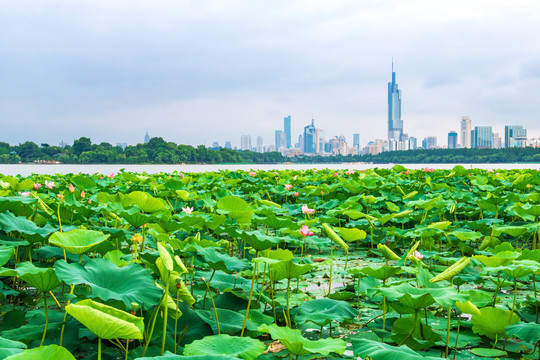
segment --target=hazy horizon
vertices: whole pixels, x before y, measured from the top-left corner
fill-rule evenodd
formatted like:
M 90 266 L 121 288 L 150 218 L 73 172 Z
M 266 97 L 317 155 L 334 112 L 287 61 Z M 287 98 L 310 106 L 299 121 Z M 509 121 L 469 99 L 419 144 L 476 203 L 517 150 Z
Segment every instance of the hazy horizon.
M 325 136 L 344 135 L 352 146 L 352 133 L 360 133 L 361 145 L 377 138 L 387 139 L 387 84 L 391 79 L 392 56 L 399 86 L 403 93 L 402 115 L 405 132 L 421 141 L 425 136 L 437 136 L 439 145 L 446 144 L 448 131 L 459 131 L 459 122 L 464 115 L 471 116 L 473 126 L 490 125 L 504 138 L 504 125 L 524 125 L 530 137 L 540 137 L 540 48 L 535 46 L 540 28 L 540 3 L 521 0 L 510 3 L 503 1 L 458 1 L 445 4 L 423 0 L 374 2 L 368 1 L 267 1 L 259 2 L 211 0 L 203 3 L 192 1 L 83 1 L 49 0 L 41 2 L 23 0 L 15 2 L 0 1 L 0 52 L 1 68 L 0 107 L 1 141 L 16 144 L 27 140 L 54 145 L 86 136 L 97 142 L 140 144 L 146 133 L 176 143 L 211 146 L 213 142 L 239 144 L 241 135 L 262 136 L 265 144 L 274 144 L 274 130 L 283 128 L 283 117 L 291 114 L 293 143 L 313 116 L 316 126 L 325 130 Z

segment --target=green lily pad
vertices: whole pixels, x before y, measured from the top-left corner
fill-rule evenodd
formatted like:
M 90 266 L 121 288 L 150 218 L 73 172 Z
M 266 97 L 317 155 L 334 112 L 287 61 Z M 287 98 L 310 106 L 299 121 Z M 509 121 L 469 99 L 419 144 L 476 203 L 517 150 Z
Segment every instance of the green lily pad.
M 519 322 L 519 323 L 512 325 L 506 327 L 505 332 L 510 336 L 516 337 L 523 340 L 533 344 L 540 341 L 540 324 L 535 323 L 531 323 Z
M 55 272 L 55 268 L 41 268 L 36 266 L 29 262 L 24 262 L 19 264 L 16 269 L 0 269 L 0 276 L 19 276 L 21 279 L 42 292 L 47 292 L 57 287 L 60 283 Z
M 471 319 L 472 327 L 473 332 L 480 335 L 484 335 L 492 339 L 504 337 L 505 335 L 505 327 L 512 324 L 515 324 L 520 321 L 519 315 L 510 313 L 512 311 L 491 307 L 487 307 L 480 309 L 480 314 L 473 315 Z M 512 314 L 512 321 L 509 321 Z
M 507 352 L 502 350 L 489 348 L 474 348 L 469 351 L 473 354 L 480 357 L 499 357 L 508 356 Z
M 1 337 L 0 338 L 0 358 L 5 358 L 11 355 L 13 355 L 21 352 L 27 348 L 26 344 L 25 344 L 21 342 L 8 339 Z
M 319 326 L 324 326 L 333 321 L 340 323 L 346 320 L 351 320 L 358 316 L 359 311 L 351 307 L 347 302 L 323 298 L 322 299 L 318 299 L 307 301 L 303 303 L 292 311 L 293 319 L 295 323 L 299 324 L 307 322 L 311 322 Z

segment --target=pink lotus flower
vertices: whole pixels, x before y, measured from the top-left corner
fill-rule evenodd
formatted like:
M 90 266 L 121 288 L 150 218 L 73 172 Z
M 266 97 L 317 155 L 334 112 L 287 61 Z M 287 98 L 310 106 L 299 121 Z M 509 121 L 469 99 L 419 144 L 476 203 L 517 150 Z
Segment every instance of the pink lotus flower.
M 251 171 L 250 173 L 249 171 L 249 176 L 254 177 L 257 175 L 255 171 Z
M 19 195 L 27 197 L 28 196 L 30 196 L 30 192 L 28 191 L 21 191 L 23 192 L 19 192 Z
M 75 189 L 73 185 L 70 183 L 68 187 L 68 189 L 70 193 L 74 193 Z
M 181 180 L 182 179 L 186 176 L 182 173 L 180 175 Z
M 293 195 L 293 196 L 298 197 L 299 195 L 299 193 L 298 192 L 294 192 Z
M 302 209 L 302 213 L 305 214 L 311 214 L 316 210 L 314 209 L 310 209 L 307 205 L 303 205 L 301 209 Z
M 183 208 L 182 209 L 183 212 L 189 215 L 193 212 L 194 208 L 192 206 L 191 209 L 188 205 L 187 207 Z
M 336 172 L 332 175 L 335 177 L 339 176 L 338 175 L 338 172 Z
M 356 172 L 354 170 L 350 169 L 349 169 L 346 174 L 348 175 L 352 175 Z
M 318 170 L 316 169 L 314 169 L 314 173 L 318 173 Z
M 308 226 L 305 225 L 304 224 L 300 230 L 300 234 L 304 236 L 310 236 L 314 235 L 314 232 L 310 231 L 309 230 Z
M 285 184 L 284 186 L 287 190 L 291 190 L 292 189 L 292 185 L 290 184 Z
M 423 256 L 419 251 L 415 250 L 413 254 L 413 255 L 416 259 L 420 260 L 424 258 L 424 254 Z
M 110 180 L 111 179 L 115 177 L 115 173 L 112 173 L 107 176 Z
M 42 186 L 41 184 L 37 183 L 36 182 L 33 186 L 34 189 L 37 190 Z
M 45 181 L 45 187 L 50 188 L 48 189 L 53 189 L 55 185 L 55 184 L 56 183 L 52 182 Z
M 321 196 L 325 195 L 324 194 L 323 190 L 320 191 Z
M 80 196 L 82 197 L 80 198 L 85 198 L 85 191 L 83 191 L 85 190 L 81 191 Z

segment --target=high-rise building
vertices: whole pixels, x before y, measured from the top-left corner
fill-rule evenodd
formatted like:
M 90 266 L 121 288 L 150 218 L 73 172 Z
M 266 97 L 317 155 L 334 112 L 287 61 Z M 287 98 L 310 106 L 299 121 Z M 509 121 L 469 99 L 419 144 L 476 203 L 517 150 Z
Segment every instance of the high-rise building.
M 228 149 L 232 149 L 232 146 L 230 141 L 226 141 L 225 144 L 225 148 Z
M 291 115 L 286 116 L 288 117 L 284 117 L 284 131 L 286 139 L 286 143 L 285 145 L 287 149 L 288 149 L 292 148 L 291 141 Z
M 318 138 L 319 146 L 317 150 L 318 153 L 324 153 L 325 151 L 325 133 L 323 129 L 318 128 L 317 130 L 317 134 Z
M 275 130 L 275 147 L 276 151 L 279 151 L 279 149 L 285 146 L 287 145 L 282 142 L 282 137 L 285 135 L 283 131 L 279 130 Z
M 491 126 L 476 126 L 472 132 L 471 141 L 471 146 L 475 148 L 493 148 L 493 134 Z
M 452 131 L 448 133 L 448 149 L 455 149 L 457 148 L 458 140 L 457 142 L 458 136 L 457 132 L 453 131 Z
M 147 131 L 144 137 L 144 143 L 148 143 L 150 141 L 150 137 L 148 131 Z
M 396 74 L 393 69 L 393 60 L 392 63 L 392 82 L 388 82 L 388 140 L 393 140 L 400 141 L 403 133 L 403 122 L 401 118 L 401 108 L 402 92 L 398 89 L 398 85 L 396 82 Z
M 417 138 L 415 137 L 410 137 L 409 140 L 409 149 L 412 150 L 416 150 L 417 148 Z
M 501 148 L 503 147 L 502 143 L 502 139 L 500 135 L 499 137 L 499 133 L 493 133 L 493 148 Z
M 422 142 L 422 147 L 425 149 L 433 149 L 437 147 L 437 137 L 433 136 L 429 136 L 425 138 L 424 139 Z
M 506 125 L 505 128 L 505 147 L 527 147 L 527 130 L 522 127 L 524 126 L 518 125 Z
M 249 135 L 242 135 L 241 138 L 241 150 L 247 150 L 251 151 L 252 149 L 251 140 L 251 136 Z
M 263 140 L 262 136 L 257 136 L 256 143 L 257 145 L 256 150 L 257 148 L 257 152 L 261 153 L 265 152 L 263 150 Z
M 353 136 L 353 148 L 356 149 L 357 153 L 361 152 L 360 151 L 360 134 L 356 133 L 354 133 Z
M 471 148 L 471 136 L 472 124 L 470 116 L 462 116 L 460 127 L 461 144 L 461 148 Z
M 307 154 L 315 154 L 316 152 L 316 147 L 315 149 L 316 141 L 316 129 L 314 124 L 314 120 L 313 118 L 311 124 L 304 127 L 304 134 L 303 138 L 304 146 L 303 152 Z

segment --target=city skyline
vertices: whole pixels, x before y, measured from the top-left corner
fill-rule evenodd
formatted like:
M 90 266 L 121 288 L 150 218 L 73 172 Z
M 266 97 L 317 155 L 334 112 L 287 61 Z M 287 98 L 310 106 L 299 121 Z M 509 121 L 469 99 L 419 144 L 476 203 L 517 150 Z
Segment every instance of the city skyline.
M 391 56 L 395 57 L 400 87 L 405 89 L 401 118 L 409 135 L 418 137 L 437 136 L 440 144 L 462 115 L 470 115 L 478 126 L 493 126 L 493 131 L 503 135 L 505 125 L 518 124 L 527 129 L 529 137 L 540 136 L 540 104 L 536 92 L 540 85 L 540 49 L 532 45 L 540 28 L 540 3 L 520 0 L 513 2 L 479 0 L 473 3 L 462 1 L 442 5 L 423 0 L 406 2 L 362 3 L 351 1 L 276 2 L 269 6 L 259 3 L 228 2 L 182 3 L 165 0 L 158 4 L 144 0 L 134 3 L 120 0 L 112 4 L 102 1 L 72 3 L 66 0 L 50 0 L 38 3 L 23 0 L 0 3 L 0 45 L 3 49 L 0 94 L 0 122 L 3 130 L 0 140 L 15 144 L 29 140 L 38 143 L 69 143 L 85 135 L 97 142 L 137 144 L 145 132 L 178 143 L 210 146 L 214 141 L 239 143 L 241 133 L 262 136 L 266 143 L 271 143 L 282 117 L 291 114 L 292 143 L 313 116 L 319 126 L 336 135 L 344 134 L 351 143 L 351 134 L 359 132 L 361 145 L 372 139 L 387 138 L 387 100 L 385 95 Z

